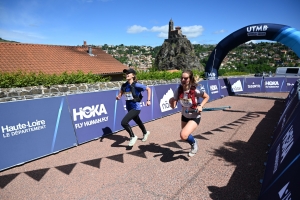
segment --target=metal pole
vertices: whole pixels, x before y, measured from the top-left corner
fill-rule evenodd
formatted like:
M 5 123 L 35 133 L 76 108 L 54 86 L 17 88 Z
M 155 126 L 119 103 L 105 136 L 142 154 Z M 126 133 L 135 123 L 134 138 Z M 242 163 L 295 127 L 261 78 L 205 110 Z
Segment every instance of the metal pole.
M 216 107 L 208 108 L 204 108 L 203 107 L 202 112 L 209 111 L 224 110 L 227 108 L 229 108 L 230 110 L 231 106 L 222 106 L 220 107 Z M 198 110 L 196 109 L 194 110 L 192 110 L 188 111 L 190 110 L 185 110 L 185 113 L 189 113 L 198 112 Z

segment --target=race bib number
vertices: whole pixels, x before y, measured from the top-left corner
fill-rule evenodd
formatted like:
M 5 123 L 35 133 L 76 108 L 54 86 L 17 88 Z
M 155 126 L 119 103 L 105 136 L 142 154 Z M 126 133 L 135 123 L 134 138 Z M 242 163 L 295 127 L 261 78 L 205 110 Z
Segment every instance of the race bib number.
M 134 99 L 131 92 L 125 92 L 124 95 L 126 100 L 133 100 Z
M 192 100 L 190 99 L 180 99 L 180 104 L 181 102 L 182 107 L 191 107 L 192 105 Z

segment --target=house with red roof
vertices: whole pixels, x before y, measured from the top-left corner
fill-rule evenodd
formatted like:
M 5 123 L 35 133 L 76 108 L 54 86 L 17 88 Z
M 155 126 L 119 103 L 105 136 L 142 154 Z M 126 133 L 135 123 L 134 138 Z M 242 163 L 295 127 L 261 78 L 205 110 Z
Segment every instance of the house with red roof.
M 65 46 L 55 45 L 33 44 L 22 43 L 0 42 L 0 72 L 15 72 L 19 70 L 27 72 L 36 72 L 34 73 L 42 72 L 46 74 L 60 74 L 64 72 L 70 73 L 73 72 L 81 71 L 86 74 L 87 73 L 99 74 L 105 77 L 110 76 L 112 81 L 118 81 L 123 80 L 123 69 L 129 68 L 108 54 L 100 48 L 86 45 L 86 41 L 82 46 Z

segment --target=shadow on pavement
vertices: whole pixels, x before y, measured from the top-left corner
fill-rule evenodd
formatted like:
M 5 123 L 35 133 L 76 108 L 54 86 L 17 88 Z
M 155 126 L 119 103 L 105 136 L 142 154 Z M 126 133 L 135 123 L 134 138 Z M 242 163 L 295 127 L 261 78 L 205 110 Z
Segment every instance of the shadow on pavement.
M 148 144 L 150 145 L 142 145 L 138 146 L 141 151 L 146 152 L 159 153 L 155 155 L 152 157 L 157 157 L 161 156 L 160 161 L 163 162 L 170 162 L 178 159 L 182 159 L 186 161 L 190 160 L 185 156 L 183 155 L 174 156 L 176 155 L 179 154 L 187 154 L 187 152 L 185 151 L 180 150 L 178 151 L 172 151 L 170 148 L 162 147 L 160 145 L 153 143 Z
M 265 168 L 264 164 L 267 158 L 268 145 L 271 141 L 271 136 L 283 110 L 284 106 L 283 101 L 275 101 L 273 106 L 267 113 L 263 112 L 253 112 L 248 114 L 254 114 L 265 115 L 265 116 L 256 128 L 248 142 L 241 141 L 237 140 L 232 142 L 226 142 L 223 147 L 214 150 L 214 155 L 221 158 L 235 166 L 237 166 L 227 185 L 223 187 L 212 186 L 208 186 L 209 191 L 211 192 L 210 197 L 215 200 L 220 199 L 224 200 L 231 199 L 258 199 L 261 186 L 260 179 L 263 178 Z

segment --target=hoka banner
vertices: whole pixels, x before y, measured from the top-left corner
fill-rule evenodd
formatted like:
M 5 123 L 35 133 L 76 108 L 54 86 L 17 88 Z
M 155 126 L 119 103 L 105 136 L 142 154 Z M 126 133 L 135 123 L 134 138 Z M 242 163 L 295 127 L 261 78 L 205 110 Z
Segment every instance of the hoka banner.
M 221 97 L 220 87 L 219 84 L 219 80 L 215 79 L 216 80 L 209 80 L 208 83 L 208 90 L 209 100 L 212 101 L 218 99 L 222 98 Z
M 0 170 L 1 170 L 39 158 L 77 145 L 75 134 L 68 108 L 67 102 L 65 97 L 56 97 L 52 98 L 48 98 L 13 102 L 4 103 L 0 103 L 0 128 L 1 132 L 0 141 Z
M 287 92 L 286 82 L 286 78 L 284 77 L 264 77 L 263 85 L 264 87 L 264 91 L 267 92 Z
M 109 134 L 113 132 L 114 118 L 116 112 L 115 103 L 116 95 L 116 91 L 115 90 L 111 91 L 104 91 L 98 92 L 69 95 L 67 97 L 69 103 L 69 107 L 74 125 L 75 130 L 77 138 L 79 144 L 98 138 L 105 134 Z
M 250 78 L 246 77 L 245 79 L 245 83 L 244 92 L 247 93 L 255 93 L 264 92 L 263 89 L 264 89 L 263 84 L 263 79 L 262 77 L 258 78 Z

